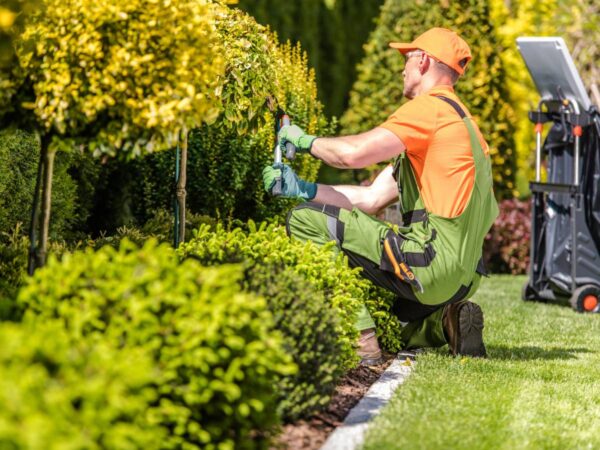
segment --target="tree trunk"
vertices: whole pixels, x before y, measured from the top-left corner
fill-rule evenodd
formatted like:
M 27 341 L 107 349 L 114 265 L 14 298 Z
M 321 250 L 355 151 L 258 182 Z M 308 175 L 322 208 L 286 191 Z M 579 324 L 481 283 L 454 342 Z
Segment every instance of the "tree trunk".
M 45 163 L 44 180 L 42 192 L 42 216 L 40 238 L 39 246 L 36 257 L 37 261 L 37 267 L 43 267 L 46 261 L 48 237 L 49 226 L 50 220 L 51 204 L 52 184 L 53 168 L 56 151 L 49 148 L 48 141 L 43 147 Z
M 35 187 L 34 189 L 32 207 L 30 228 L 29 231 L 29 246 L 28 269 L 28 274 L 32 276 L 36 268 L 37 229 L 39 226 L 39 213 L 40 193 L 40 189 L 44 172 L 45 160 L 45 147 L 47 146 L 46 137 L 42 137 L 40 148 L 40 156 L 38 164 L 38 169 Z
M 177 197 L 175 192 L 175 194 L 173 197 L 174 221 L 173 233 L 174 239 L 174 248 L 178 247 L 180 242 L 179 235 L 179 206 Z M 176 191 L 179 179 L 180 167 L 180 146 L 178 141 L 175 151 L 175 180 L 174 187 L 175 191 Z
M 179 225 L 178 234 L 179 240 L 176 244 L 176 246 L 185 241 L 186 208 L 186 185 L 187 161 L 188 139 L 188 133 L 185 127 L 181 134 L 181 155 L 179 177 L 177 184 L 177 198 L 179 218 L 178 216 Z

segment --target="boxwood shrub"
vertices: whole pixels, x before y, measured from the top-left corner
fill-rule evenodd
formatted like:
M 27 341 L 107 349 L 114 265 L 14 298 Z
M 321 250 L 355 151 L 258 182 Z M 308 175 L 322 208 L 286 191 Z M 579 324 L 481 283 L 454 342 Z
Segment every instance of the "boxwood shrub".
M 353 368 L 358 361 L 355 349 L 358 333 L 354 327 L 357 314 L 363 302 L 373 316 L 379 332 L 384 348 L 391 351 L 398 351 L 403 346 L 399 338 L 400 322 L 389 312 L 393 297 L 360 276 L 360 269 L 349 269 L 344 255 L 335 251 L 333 242 L 322 247 L 310 242 L 304 243 L 289 239 L 283 227 L 272 224 L 263 223 L 257 226 L 251 221 L 247 223 L 248 232 L 241 228 L 236 228 L 229 231 L 220 226 L 213 229 L 206 224 L 194 231 L 195 238 L 180 247 L 179 252 L 183 255 L 196 255 L 204 264 L 218 264 L 223 262 L 240 261 L 247 259 L 261 263 L 283 267 L 300 275 L 315 288 L 323 292 L 328 306 L 333 309 L 339 320 L 337 330 L 341 345 L 340 355 L 344 369 Z
M 269 309 L 274 317 L 274 325 L 284 336 L 283 348 L 293 359 L 299 369 L 296 375 L 282 378 L 278 384 L 279 411 L 284 420 L 289 421 L 304 417 L 327 404 L 337 382 L 343 373 L 342 347 L 338 335 L 338 319 L 334 311 L 327 303 L 323 292 L 318 291 L 300 275 L 286 267 L 269 264 L 265 265 L 255 263 L 248 266 L 243 284 L 245 290 L 259 294 L 265 298 Z
M 142 348 L 150 354 L 158 373 L 155 379 L 156 401 L 149 409 L 149 417 L 168 430 L 168 435 L 161 443 L 161 448 L 266 448 L 271 431 L 278 421 L 274 388 L 279 377 L 294 374 L 295 366 L 281 348 L 281 336 L 273 331 L 273 319 L 262 298 L 240 291 L 239 282 L 244 273 L 238 264 L 205 269 L 197 261 L 190 259 L 180 262 L 173 249 L 150 240 L 140 249 L 125 239 L 118 250 L 108 245 L 96 252 L 90 250 L 64 255 L 61 261 L 52 257 L 45 268 L 37 271 L 20 292 L 18 299 L 27 309 L 23 320 L 38 323 L 60 317 L 72 340 L 89 339 L 122 348 Z
M 103 449 L 159 449 L 167 431 L 152 420 L 147 413 L 148 406 L 156 401 L 158 392 L 152 386 L 157 372 L 144 348 L 117 349 L 105 341 L 91 342 L 87 340 L 71 341 L 60 322 L 52 321 L 48 323 L 22 324 L 0 323 L 0 449 L 22 450 Z

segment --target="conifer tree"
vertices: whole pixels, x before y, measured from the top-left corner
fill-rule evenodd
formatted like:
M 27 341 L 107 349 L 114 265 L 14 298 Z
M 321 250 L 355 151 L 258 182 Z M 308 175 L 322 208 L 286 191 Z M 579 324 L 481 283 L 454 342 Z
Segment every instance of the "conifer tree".
M 341 120 L 343 133 L 357 133 L 379 125 L 402 103 L 402 72 L 404 60 L 397 50 L 388 48 L 388 43 L 393 41 L 410 42 L 420 34 L 433 27 L 444 27 L 454 30 L 469 43 L 474 56 L 464 76 L 458 81 L 456 92 L 470 110 L 489 144 L 494 168 L 495 195 L 500 198 L 510 197 L 515 194 L 515 158 L 513 132 L 514 112 L 510 104 L 507 89 L 505 68 L 499 55 L 502 49 L 490 16 L 488 3 L 474 0 L 451 1 L 447 0 L 428 1 L 418 0 L 408 2 L 401 0 L 387 0 L 382 8 L 377 24 L 366 45 L 366 55 L 358 67 L 358 78 L 353 87 L 350 98 L 350 105 Z

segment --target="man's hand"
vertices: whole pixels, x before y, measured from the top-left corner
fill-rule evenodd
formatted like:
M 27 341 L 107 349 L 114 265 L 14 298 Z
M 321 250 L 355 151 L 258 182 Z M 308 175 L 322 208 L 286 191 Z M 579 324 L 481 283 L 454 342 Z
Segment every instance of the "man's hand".
M 265 190 L 272 194 L 272 189 L 275 183 L 275 178 L 282 177 L 282 192 L 281 197 L 288 198 L 296 198 L 306 200 L 311 200 L 315 197 L 317 190 L 317 184 L 300 179 L 295 173 L 292 168 L 287 165 L 281 164 L 275 164 L 272 166 L 268 166 L 263 169 L 263 181 Z
M 285 152 L 285 143 L 290 142 L 296 147 L 299 152 L 309 152 L 313 142 L 316 138 L 316 136 L 308 135 L 299 127 L 295 125 L 288 125 L 281 128 L 278 134 L 278 138 L 283 152 Z

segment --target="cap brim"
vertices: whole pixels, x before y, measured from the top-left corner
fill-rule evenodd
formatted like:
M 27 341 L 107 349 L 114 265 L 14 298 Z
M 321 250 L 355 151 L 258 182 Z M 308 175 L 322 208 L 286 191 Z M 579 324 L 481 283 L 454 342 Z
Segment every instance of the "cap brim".
M 411 43 L 405 43 L 391 42 L 390 44 L 389 42 L 389 47 L 399 50 L 400 52 L 404 54 L 410 51 L 418 49 Z

